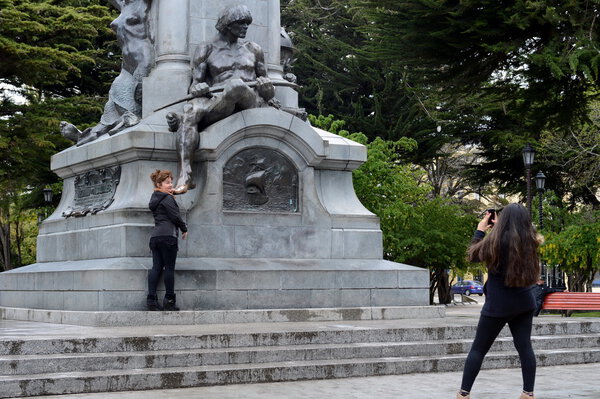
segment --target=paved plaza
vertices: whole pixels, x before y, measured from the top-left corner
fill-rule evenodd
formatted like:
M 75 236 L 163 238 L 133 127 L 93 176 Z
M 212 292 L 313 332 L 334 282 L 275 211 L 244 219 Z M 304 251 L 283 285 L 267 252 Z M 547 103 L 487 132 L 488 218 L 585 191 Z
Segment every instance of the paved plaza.
M 211 399 L 328 399 L 336 398 L 379 399 L 453 399 L 461 378 L 461 372 L 433 373 L 375 377 L 260 384 L 236 385 L 168 390 L 47 396 L 35 398 L 56 399 L 62 398 L 67 399 L 85 398 L 90 399 L 190 399 L 194 398 Z M 559 366 L 539 368 L 537 374 L 537 399 L 600 399 L 600 363 L 583 365 Z M 473 389 L 472 399 L 518 399 L 521 380 L 519 369 L 497 369 L 495 370 L 482 370 Z

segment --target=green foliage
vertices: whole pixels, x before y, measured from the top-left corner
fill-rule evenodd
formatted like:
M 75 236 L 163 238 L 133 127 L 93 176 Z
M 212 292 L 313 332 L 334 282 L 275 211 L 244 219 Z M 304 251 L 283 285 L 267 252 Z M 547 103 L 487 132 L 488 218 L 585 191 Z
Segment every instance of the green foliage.
M 50 0 L 31 0 L 27 1 L 11 0 L 0 11 L 0 60 L 0 78 L 2 82 L 11 84 L 19 88 L 26 86 L 34 89 L 34 93 L 49 93 L 61 95 L 80 93 L 94 93 L 100 90 L 107 90 L 121 59 L 110 54 L 120 54 L 109 25 L 116 13 L 108 7 L 107 1 L 92 0 L 84 1 Z
M 596 273 L 600 271 L 600 213 L 583 212 L 578 215 L 576 223 L 568 226 L 559 232 L 547 232 L 545 236 L 545 242 L 540 250 L 542 259 L 548 266 L 559 265 L 562 271 L 566 272 L 569 277 L 569 290 L 574 291 L 591 291 L 591 284 Z
M 540 143 L 541 154 L 545 162 L 555 171 L 562 175 L 564 183 L 568 185 L 571 191 L 568 197 L 571 206 L 575 206 L 578 198 L 587 198 L 586 202 L 600 206 L 600 201 L 594 200 L 600 189 L 600 153 L 597 149 L 600 141 L 600 101 L 592 101 L 590 105 L 588 121 L 584 121 L 568 129 L 567 133 L 548 130 L 543 132 Z
M 362 29 L 374 42 L 373 53 L 379 58 L 392 61 L 414 74 L 415 79 L 454 90 L 453 94 L 477 91 L 492 81 L 496 85 L 506 84 L 512 87 L 528 85 L 527 90 L 543 90 L 549 94 L 559 86 L 566 90 L 561 95 L 564 101 L 570 98 L 577 100 L 582 88 L 598 83 L 599 76 L 597 65 L 600 55 L 597 50 L 598 30 L 593 27 L 600 9 L 598 1 L 581 2 L 556 0 L 538 1 L 507 1 L 485 0 L 450 1 L 430 0 L 355 0 L 351 2 L 360 16 L 368 21 Z M 583 104 L 576 103 L 574 110 Z
M 520 153 L 525 143 L 530 142 L 535 145 L 541 133 L 547 131 L 558 137 L 578 129 L 588 118 L 588 105 L 600 94 L 598 64 L 600 59 L 597 17 L 600 12 L 600 2 L 596 0 L 583 2 L 550 0 L 546 1 L 512 1 L 480 0 L 454 1 L 428 0 L 352 0 L 351 4 L 356 21 L 366 21 L 359 29 L 369 40 L 365 49 L 375 61 L 387 62 L 391 69 L 402 73 L 430 114 L 456 142 L 478 144 L 482 149 L 483 162 L 471 170 L 472 185 L 493 181 L 506 193 L 524 192 L 523 169 Z M 599 205 L 597 198 L 570 184 L 575 175 L 565 176 L 558 167 L 542 166 L 548 176 L 552 176 L 555 190 L 563 195 L 573 189 L 574 200 Z M 419 140 L 419 144 L 432 145 L 429 140 Z M 539 156 L 537 164 L 545 159 Z
M 373 59 L 365 50 L 369 45 L 370 39 L 357 28 L 366 21 L 353 14 L 346 0 L 283 0 L 282 5 L 282 24 L 291 35 L 298 50 L 298 59 L 294 69 L 302 88 L 300 92 L 302 105 L 312 114 L 331 114 L 342 116 L 350 130 L 363 132 L 371 141 L 378 137 L 394 141 L 407 137 L 414 138 L 420 143 L 426 139 L 430 145 L 418 148 L 410 157 L 416 157 L 419 151 L 435 151 L 441 138 L 428 136 L 435 130 L 436 122 L 428 116 L 416 94 L 409 86 L 402 71 L 391 70 L 387 63 Z
M 118 73 L 121 59 L 115 36 L 109 25 L 118 13 L 106 0 L 2 0 L 0 10 L 0 86 L 2 93 L 0 100 L 0 269 L 8 269 L 35 261 L 35 251 L 31 248 L 36 233 L 35 222 L 37 210 L 43 204 L 42 187 L 58 184 L 58 178 L 49 169 L 51 156 L 71 144 L 59 134 L 59 121 L 67 120 L 83 128 L 95 124 L 99 120 L 110 84 Z

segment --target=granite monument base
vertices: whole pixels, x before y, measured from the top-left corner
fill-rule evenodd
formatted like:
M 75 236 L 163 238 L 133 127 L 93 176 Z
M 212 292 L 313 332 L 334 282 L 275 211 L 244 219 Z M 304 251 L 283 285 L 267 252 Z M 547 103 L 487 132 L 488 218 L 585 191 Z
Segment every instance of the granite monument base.
M 426 305 L 428 300 L 428 275 L 418 268 L 381 260 L 330 260 L 240 259 L 185 259 L 179 259 L 176 270 L 176 291 L 178 303 L 183 310 L 229 310 L 252 309 L 310 308 L 370 307 Z M 104 260 L 55 262 L 33 265 L 25 269 L 3 273 L 0 282 L 0 305 L 7 307 L 92 311 L 106 311 L 145 310 L 147 272 L 151 265 L 150 258 L 116 258 Z M 159 294 L 161 301 L 164 293 L 161 283 Z
M 253 309 L 396 306 L 403 305 L 428 305 L 429 275 L 427 270 L 382 260 L 383 247 L 379 219 L 361 205 L 352 187 L 352 171 L 367 159 L 365 146 L 313 127 L 290 114 L 270 108 L 242 111 L 212 125 L 201 133 L 194 169 L 196 188 L 177 198 L 189 228 L 188 239 L 180 242 L 175 285 L 179 305 L 184 309 Z M 153 187 L 148 175 L 158 168 L 178 171 L 174 136 L 165 126 L 147 122 L 79 147 L 74 146 L 52 157 L 52 170 L 64 179 L 63 195 L 57 210 L 39 227 L 37 264 L 0 274 L 0 306 L 46 309 L 79 310 L 142 310 L 145 304 L 147 276 L 151 263 L 148 241 L 154 222 L 147 206 Z

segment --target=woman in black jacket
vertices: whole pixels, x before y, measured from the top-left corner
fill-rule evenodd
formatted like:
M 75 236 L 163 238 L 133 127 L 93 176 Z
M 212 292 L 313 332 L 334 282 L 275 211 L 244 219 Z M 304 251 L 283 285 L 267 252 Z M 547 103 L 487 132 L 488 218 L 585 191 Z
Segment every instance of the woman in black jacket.
M 536 361 L 531 342 L 532 319 L 536 305 L 532 287 L 538 278 L 540 271 L 537 249 L 539 241 L 531 222 L 528 210 L 520 204 L 509 204 L 495 220 L 489 211 L 478 225 L 468 252 L 469 260 L 475 262 L 484 261 L 488 270 L 488 279 L 484 289 L 486 300 L 482 310 L 474 341 L 465 363 L 461 388 L 457 395 L 458 399 L 470 398 L 470 390 L 478 374 L 485 356 L 503 327 L 508 324 L 521 361 L 523 381 L 523 391 L 519 399 L 529 399 L 533 398 L 536 369 Z M 493 226 L 490 232 L 486 237 L 485 232 Z
M 178 231 L 182 230 L 182 240 L 187 238 L 187 227 L 180 215 L 179 208 L 173 196 L 173 177 L 171 172 L 167 170 L 157 170 L 150 175 L 155 187 L 149 203 L 149 208 L 154 216 L 155 226 L 152 231 L 149 245 L 152 252 L 153 266 L 148 276 L 148 286 L 147 309 L 153 311 L 159 310 L 172 311 L 180 310 L 176 304 L 176 295 L 174 291 L 174 272 L 178 246 Z M 164 282 L 166 293 L 163 304 L 163 308 L 160 307 L 156 291 L 159 279 L 164 269 Z

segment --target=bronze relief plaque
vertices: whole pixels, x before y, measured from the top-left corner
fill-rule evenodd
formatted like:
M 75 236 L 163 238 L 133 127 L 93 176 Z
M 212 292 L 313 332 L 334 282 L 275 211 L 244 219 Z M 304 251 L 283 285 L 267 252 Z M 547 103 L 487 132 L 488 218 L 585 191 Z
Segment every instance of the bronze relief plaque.
M 109 207 L 113 201 L 117 186 L 120 180 L 121 168 L 119 166 L 111 168 L 104 168 L 96 170 L 92 170 L 76 177 L 74 182 L 75 190 L 74 203 L 61 215 L 65 217 L 73 216 L 78 217 L 84 216 L 89 213 L 94 214 Z
M 289 159 L 279 152 L 269 148 L 256 147 L 242 150 L 229 159 L 223 169 L 223 209 L 233 211 L 293 212 L 298 212 L 298 171 Z

